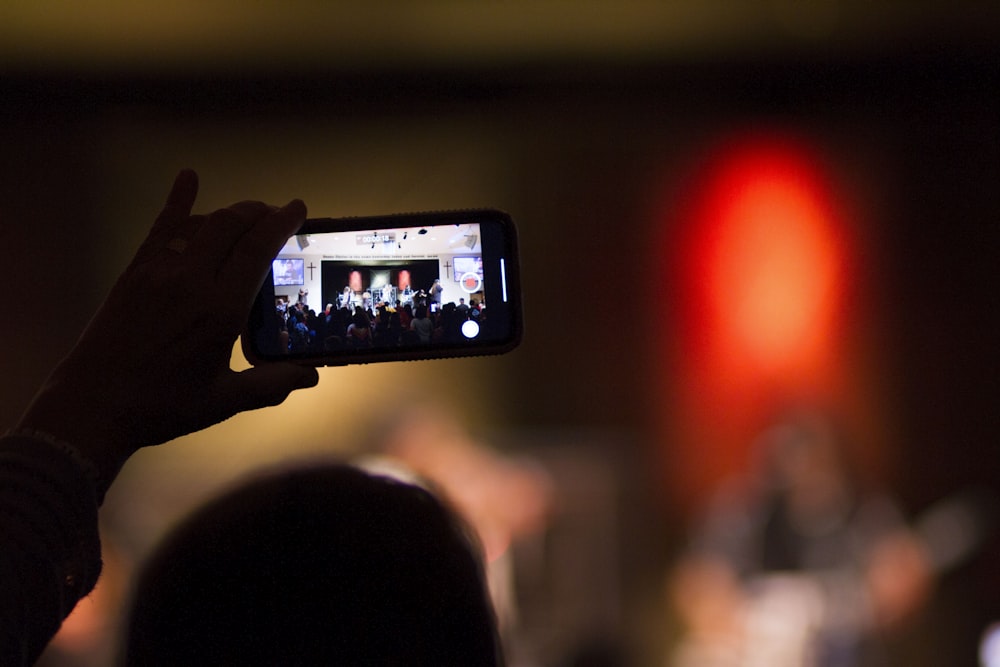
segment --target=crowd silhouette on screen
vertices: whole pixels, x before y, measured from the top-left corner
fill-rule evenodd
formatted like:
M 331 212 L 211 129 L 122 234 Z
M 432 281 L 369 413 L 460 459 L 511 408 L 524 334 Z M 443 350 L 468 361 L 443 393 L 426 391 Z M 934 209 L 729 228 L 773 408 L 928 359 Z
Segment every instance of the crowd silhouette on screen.
M 300 302 L 293 305 L 279 303 L 275 310 L 282 349 L 292 354 L 327 352 L 346 349 L 388 348 L 437 343 L 463 343 L 462 324 L 467 321 L 485 322 L 486 311 L 481 302 L 473 297 L 467 305 L 463 298 L 457 303 L 449 302 L 435 309 L 419 301 L 396 306 L 380 302 L 369 308 L 359 305 L 336 308 L 331 305 L 319 313 Z

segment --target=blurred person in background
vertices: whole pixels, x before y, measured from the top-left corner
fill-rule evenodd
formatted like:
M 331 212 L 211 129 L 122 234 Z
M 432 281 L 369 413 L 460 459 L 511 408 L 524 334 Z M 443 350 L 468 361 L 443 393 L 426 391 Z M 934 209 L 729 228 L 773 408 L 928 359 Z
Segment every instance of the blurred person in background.
M 471 435 L 454 412 L 439 404 L 419 399 L 409 403 L 389 422 L 380 423 L 381 432 L 373 435 L 375 442 L 372 449 L 379 453 L 362 461 L 363 467 L 375 472 L 392 475 L 411 482 L 425 485 L 445 498 L 475 531 L 483 546 L 486 563 L 486 575 L 502 638 L 507 644 L 516 643 L 519 621 L 518 601 L 515 592 L 516 575 L 512 550 L 515 543 L 541 534 L 548 525 L 554 502 L 554 481 L 542 465 L 528 457 L 519 457 L 502 453 Z
M 686 633 L 668 663 L 676 667 L 852 667 L 886 665 L 879 634 L 896 629 L 924 605 L 932 583 L 932 568 L 927 546 L 908 526 L 893 502 L 883 494 L 864 494 L 848 471 L 838 433 L 824 415 L 807 411 L 794 414 L 766 432 L 758 443 L 759 463 L 747 478 L 722 486 L 688 549 L 672 573 L 669 593 Z

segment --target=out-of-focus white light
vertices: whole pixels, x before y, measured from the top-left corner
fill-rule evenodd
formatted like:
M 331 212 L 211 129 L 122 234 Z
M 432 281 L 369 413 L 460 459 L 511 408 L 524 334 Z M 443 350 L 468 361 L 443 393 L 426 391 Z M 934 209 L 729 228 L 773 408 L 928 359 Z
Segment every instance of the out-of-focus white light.
M 1000 667 L 1000 623 L 994 623 L 987 628 L 984 633 L 980 645 L 980 663 L 982 667 Z

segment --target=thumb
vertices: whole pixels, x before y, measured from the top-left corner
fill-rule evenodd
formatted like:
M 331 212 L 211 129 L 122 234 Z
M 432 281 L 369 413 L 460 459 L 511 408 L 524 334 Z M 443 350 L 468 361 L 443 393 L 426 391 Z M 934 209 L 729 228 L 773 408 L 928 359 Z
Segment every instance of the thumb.
M 249 368 L 243 371 L 230 373 L 220 379 L 217 396 L 220 403 L 219 409 L 233 415 L 245 411 L 277 405 L 283 402 L 292 391 L 312 387 L 318 383 L 319 376 L 316 368 L 287 363 L 274 363 Z

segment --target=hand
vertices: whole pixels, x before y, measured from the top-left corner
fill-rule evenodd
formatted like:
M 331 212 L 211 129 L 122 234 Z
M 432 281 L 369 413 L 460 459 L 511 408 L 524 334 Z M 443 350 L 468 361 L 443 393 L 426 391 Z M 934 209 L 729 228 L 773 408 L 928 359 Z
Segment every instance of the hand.
M 177 177 L 165 205 L 147 237 L 68 357 L 57 367 L 22 418 L 19 427 L 39 430 L 71 444 L 98 467 L 104 485 L 109 484 L 126 459 L 140 447 L 159 444 L 218 423 L 240 412 L 281 403 L 291 391 L 318 383 L 316 369 L 278 362 L 235 373 L 229 366 L 233 345 L 246 322 L 254 298 L 269 270 L 271 261 L 288 238 L 299 229 L 306 216 L 305 205 L 297 199 L 280 209 L 257 202 L 241 202 L 205 216 L 190 214 L 199 186 L 194 171 L 182 171 Z

